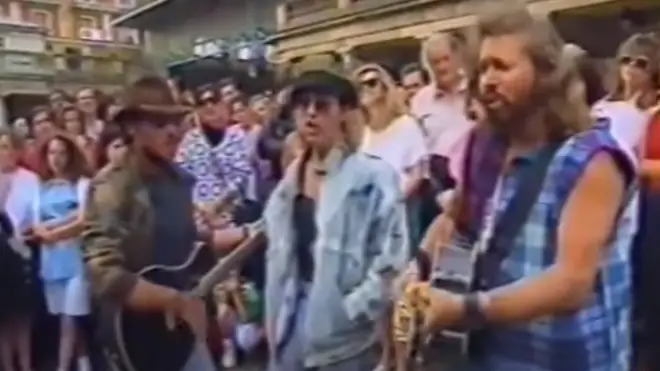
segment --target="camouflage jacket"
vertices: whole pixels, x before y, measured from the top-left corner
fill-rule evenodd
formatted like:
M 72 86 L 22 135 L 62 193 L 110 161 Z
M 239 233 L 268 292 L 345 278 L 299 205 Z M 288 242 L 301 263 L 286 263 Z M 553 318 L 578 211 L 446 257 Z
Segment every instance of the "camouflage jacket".
M 122 302 L 131 291 L 137 280 L 137 272 L 149 263 L 153 250 L 152 238 L 154 231 L 154 209 L 149 196 L 148 190 L 134 163 L 130 163 L 121 167 L 107 167 L 101 170 L 93 180 L 90 189 L 89 200 L 86 206 L 84 231 L 82 235 L 84 256 L 91 279 L 94 294 L 103 300 Z

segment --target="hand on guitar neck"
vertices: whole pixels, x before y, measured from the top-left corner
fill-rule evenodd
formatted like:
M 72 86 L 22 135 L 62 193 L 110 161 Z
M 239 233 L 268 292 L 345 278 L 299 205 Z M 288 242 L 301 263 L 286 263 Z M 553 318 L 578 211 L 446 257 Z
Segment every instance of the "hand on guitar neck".
M 143 278 L 138 278 L 126 303 L 131 310 L 142 312 L 155 312 L 168 313 L 188 323 L 196 334 L 205 334 L 206 318 L 204 305 L 198 297 L 203 295 L 190 295 L 171 288 L 153 283 Z M 223 260 L 229 265 L 233 264 L 231 259 L 240 260 L 242 255 L 247 255 L 254 247 L 246 245 L 262 231 L 261 221 L 240 227 L 240 236 L 233 245 L 242 244 L 235 251 Z M 203 286 L 208 286 L 215 278 L 211 277 L 206 280 L 202 279 Z M 220 271 L 224 271 L 225 266 L 221 266 Z M 242 245 L 245 251 L 240 251 Z

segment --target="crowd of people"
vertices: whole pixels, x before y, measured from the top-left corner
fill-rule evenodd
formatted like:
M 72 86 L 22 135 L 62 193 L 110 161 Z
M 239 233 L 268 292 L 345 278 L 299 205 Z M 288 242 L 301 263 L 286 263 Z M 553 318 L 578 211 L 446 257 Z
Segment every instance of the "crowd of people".
M 658 304 L 653 291 L 656 231 L 652 224 L 659 212 L 660 146 L 660 42 L 654 34 L 633 34 L 617 49 L 614 87 L 609 91 L 595 62 L 578 46 L 564 43 L 549 25 L 518 9 L 480 18 L 476 45 L 449 34 L 434 34 L 423 43 L 420 60 L 395 73 L 376 63 L 365 64 L 343 76 L 317 70 L 306 72 L 278 92 L 245 93 L 231 78 L 185 91 L 156 77 L 143 77 L 124 94 L 111 97 L 87 88 L 72 96 L 55 90 L 45 104 L 0 130 L 0 202 L 5 210 L 0 225 L 6 243 L 0 246 L 0 353 L 3 371 L 35 371 L 34 335 L 40 333 L 37 318 L 44 309 L 58 321 L 56 361 L 56 371 L 94 369 L 95 338 L 79 319 L 93 316 L 99 299 L 150 310 L 172 309 L 194 328 L 200 325 L 192 302 L 134 276 L 149 244 L 152 264 L 175 265 L 185 260 L 191 240 L 205 242 L 221 257 L 252 235 L 248 224 L 265 218 L 268 249 L 256 252 L 213 290 L 213 323 L 206 335 L 213 365 L 231 369 L 260 351 L 269 353 L 271 371 L 321 370 L 325 371 L 410 370 L 410 319 L 416 311 L 424 315 L 426 329 L 434 333 L 461 323 L 478 332 L 465 362 L 490 371 L 607 371 L 652 370 L 658 368 Z M 422 279 L 424 263 L 442 261 L 442 254 L 459 233 L 477 252 L 477 285 L 468 293 L 451 292 Z M 495 247 L 511 219 L 509 205 L 522 203 L 516 195 L 541 172 L 540 182 L 514 234 Z M 160 181 L 163 158 L 177 165 L 172 177 L 183 182 Z M 216 205 L 229 192 L 240 193 L 240 202 L 229 211 Z M 184 370 L 211 370 L 200 362 Z M 140 168 L 139 178 L 124 171 Z

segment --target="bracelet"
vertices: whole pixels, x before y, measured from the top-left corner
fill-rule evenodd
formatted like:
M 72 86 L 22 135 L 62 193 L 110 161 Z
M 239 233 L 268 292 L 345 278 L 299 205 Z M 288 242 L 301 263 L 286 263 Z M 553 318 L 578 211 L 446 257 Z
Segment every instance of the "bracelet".
M 479 330 L 486 326 L 487 322 L 487 319 L 484 312 L 486 306 L 488 306 L 490 299 L 486 294 L 479 292 L 469 293 L 463 297 L 464 313 L 464 318 L 468 327 L 474 330 Z

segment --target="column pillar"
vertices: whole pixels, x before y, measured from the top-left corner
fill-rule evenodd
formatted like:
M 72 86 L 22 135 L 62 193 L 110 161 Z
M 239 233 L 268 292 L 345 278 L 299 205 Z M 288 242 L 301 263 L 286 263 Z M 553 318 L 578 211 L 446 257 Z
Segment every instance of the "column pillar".
M 75 21 L 73 14 L 73 0 L 63 0 L 59 6 L 58 13 L 58 20 L 59 36 L 65 38 L 78 38 L 77 36 Z
M 6 98 L 3 94 L 1 97 L 0 95 L 0 127 L 4 127 L 6 128 L 10 126 L 8 114 L 6 104 Z
M 351 71 L 357 67 L 357 63 L 356 59 L 354 55 L 353 48 L 347 47 L 345 48 L 341 48 L 337 50 L 337 52 L 341 59 L 341 66 L 342 70 L 346 73 L 350 73 Z
M 22 21 L 24 20 L 23 15 L 23 11 L 21 2 L 15 1 L 13 1 L 9 3 L 8 11 L 8 15 L 10 19 L 17 21 Z
M 288 4 L 286 3 L 281 3 L 277 5 L 276 10 L 276 24 L 278 29 L 281 29 L 285 27 L 288 20 Z
M 112 15 L 106 13 L 102 15 L 102 28 L 103 32 L 105 35 L 106 40 L 110 41 L 114 41 L 115 40 L 115 36 L 111 24 L 112 19 Z

